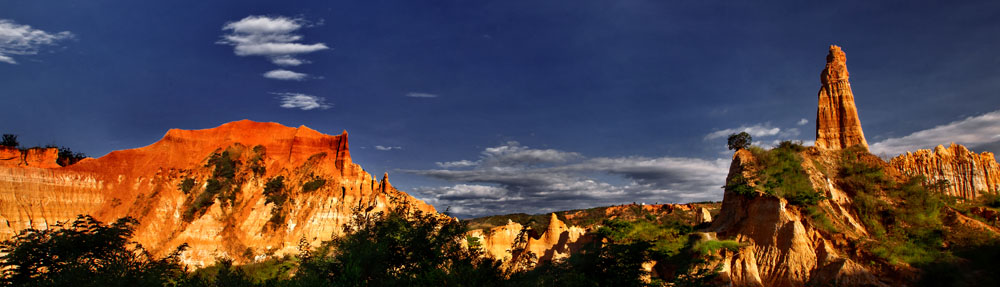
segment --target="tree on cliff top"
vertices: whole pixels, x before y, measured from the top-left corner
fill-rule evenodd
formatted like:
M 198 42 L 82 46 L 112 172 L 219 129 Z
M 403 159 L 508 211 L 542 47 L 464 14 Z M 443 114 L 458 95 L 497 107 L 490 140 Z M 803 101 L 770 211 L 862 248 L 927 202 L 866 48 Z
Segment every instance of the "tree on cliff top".
M 752 138 L 747 132 L 741 132 L 737 134 L 733 134 L 729 135 L 728 140 L 728 149 L 733 150 L 746 149 L 752 145 Z
M 11 134 L 3 134 L 2 136 L 2 140 L 0 140 L 0 146 L 14 147 L 18 147 L 19 146 L 19 142 L 17 140 L 17 135 Z

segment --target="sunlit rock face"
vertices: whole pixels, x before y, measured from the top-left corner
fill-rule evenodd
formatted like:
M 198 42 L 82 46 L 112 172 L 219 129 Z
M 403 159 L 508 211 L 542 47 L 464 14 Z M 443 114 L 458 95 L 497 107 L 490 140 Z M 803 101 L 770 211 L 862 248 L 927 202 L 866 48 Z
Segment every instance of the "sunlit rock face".
M 839 46 L 831 45 L 825 68 L 820 76 L 822 85 L 818 95 L 818 104 L 816 126 L 816 137 L 815 146 L 819 148 L 837 150 L 856 145 L 862 145 L 867 151 L 868 145 L 865 139 L 855 104 L 854 97 L 849 80 L 849 74 L 846 67 L 846 56 Z
M 11 164 L 0 162 L 0 227 L 0 236 L 8 238 L 27 227 L 44 228 L 74 219 L 77 214 L 89 214 L 105 222 L 130 215 L 140 221 L 134 239 L 158 256 L 168 253 L 185 242 L 191 247 L 183 255 L 184 263 L 194 266 L 211 264 L 218 257 L 228 257 L 242 263 L 273 256 L 298 253 L 299 242 L 316 245 L 343 233 L 343 225 L 360 212 L 377 212 L 404 203 L 426 212 L 436 212 L 433 207 L 393 188 L 384 175 L 380 181 L 351 161 L 346 131 L 340 135 L 326 135 L 304 126 L 293 128 L 274 123 L 266 123 L 243 120 L 204 130 L 171 130 L 159 141 L 146 147 L 112 152 L 100 158 L 84 160 L 66 167 L 55 165 L 56 155 L 46 149 L 43 156 L 25 156 L 38 159 L 27 164 Z M 281 176 L 284 187 L 275 191 L 286 198 L 279 205 L 263 193 L 267 183 Z M 218 177 L 216 159 L 224 155 L 233 163 L 230 176 Z M 211 188 L 210 179 L 226 183 Z M 182 187 L 187 178 L 192 183 L 186 192 Z M 5 159 L 10 151 L 0 150 Z M 198 209 L 199 196 L 204 197 Z
M 931 184 L 946 179 L 949 183 L 944 188 L 946 194 L 967 199 L 974 199 L 987 192 L 996 193 L 1000 190 L 1000 166 L 992 153 L 988 152 L 977 154 L 963 146 L 952 143 L 948 148 L 940 145 L 932 150 L 919 150 L 915 152 L 908 152 L 892 159 L 889 163 L 895 168 L 908 176 L 923 175 Z
M 521 224 L 509 220 L 506 225 L 494 227 L 487 231 L 481 230 L 470 231 L 469 236 L 477 237 L 482 244 L 482 248 L 488 256 L 505 261 L 509 260 L 512 256 L 512 250 L 519 239 L 525 242 L 523 248 L 537 256 L 538 263 L 568 258 L 574 252 L 579 251 L 585 243 L 589 242 L 590 238 L 586 236 L 587 230 L 577 226 L 569 226 L 562 221 L 553 213 L 546 229 L 536 236 L 534 232 L 529 229 L 525 230 Z

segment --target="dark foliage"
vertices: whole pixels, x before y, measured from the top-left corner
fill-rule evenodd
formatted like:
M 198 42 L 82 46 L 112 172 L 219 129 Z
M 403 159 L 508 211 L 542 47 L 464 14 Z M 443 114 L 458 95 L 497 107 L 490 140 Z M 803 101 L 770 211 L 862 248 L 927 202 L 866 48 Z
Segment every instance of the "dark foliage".
M 466 230 L 462 224 L 452 219 L 410 210 L 402 205 L 389 213 L 361 214 L 346 228 L 347 235 L 324 244 L 319 249 L 302 254 L 299 270 L 293 280 L 294 284 L 300 286 L 498 286 L 502 281 L 502 274 L 497 261 L 482 257 L 480 250 L 463 248 L 461 244 Z
M 0 259 L 0 269 L 3 273 L 0 283 L 5 286 L 169 286 L 180 283 L 185 277 L 184 269 L 179 262 L 179 255 L 187 245 L 183 245 L 166 258 L 154 258 L 140 246 L 129 240 L 138 222 L 131 218 L 120 219 L 110 225 L 106 225 L 89 216 L 80 216 L 74 222 L 46 230 L 27 229 L 22 231 L 14 238 L 0 243 L 0 247 L 5 254 Z
M 186 178 L 180 183 L 179 188 L 184 194 L 188 194 L 192 190 L 196 183 L 196 181 L 192 178 Z
M 70 148 L 66 147 L 59 147 L 58 157 L 57 162 L 60 166 L 66 166 L 74 164 L 88 157 L 84 153 L 78 152 L 73 152 Z
M 284 176 L 279 176 L 269 180 L 265 185 L 263 193 L 265 196 L 265 204 L 274 204 L 271 211 L 271 216 L 269 220 L 271 224 L 276 226 L 281 225 L 284 221 L 284 215 L 283 211 L 284 205 L 288 198 L 288 195 L 284 188 Z
M 751 135 L 745 132 L 739 132 L 741 133 L 733 134 L 729 135 L 728 140 L 728 150 L 735 150 L 746 149 L 752 145 L 752 139 Z
M 3 134 L 2 136 L 2 140 L 0 140 L 0 146 L 13 147 L 15 148 L 20 146 L 20 145 L 17 139 L 18 136 L 13 134 Z
M 326 184 L 326 180 L 318 177 L 314 177 L 313 179 L 305 183 L 304 183 L 302 188 L 303 192 L 311 192 L 317 190 Z

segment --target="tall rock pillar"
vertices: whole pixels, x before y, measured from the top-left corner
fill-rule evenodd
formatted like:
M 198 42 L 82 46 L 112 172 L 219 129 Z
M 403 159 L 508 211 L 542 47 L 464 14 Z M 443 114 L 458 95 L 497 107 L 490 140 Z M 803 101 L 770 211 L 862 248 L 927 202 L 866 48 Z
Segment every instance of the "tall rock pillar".
M 848 78 L 849 74 L 846 67 L 846 56 L 839 46 L 831 45 L 827 60 L 826 66 L 821 75 L 822 86 L 818 94 L 818 104 L 816 124 L 816 137 L 815 146 L 820 148 L 837 150 L 856 145 L 862 145 L 867 151 L 868 145 L 865 139 L 855 105 L 854 98 Z

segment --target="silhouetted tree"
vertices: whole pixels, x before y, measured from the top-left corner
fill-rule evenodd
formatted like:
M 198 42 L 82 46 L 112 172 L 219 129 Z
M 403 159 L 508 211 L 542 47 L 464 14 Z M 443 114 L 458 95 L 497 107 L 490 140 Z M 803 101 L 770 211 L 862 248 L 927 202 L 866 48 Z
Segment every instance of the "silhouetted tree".
M 60 166 L 66 166 L 74 164 L 87 157 L 84 153 L 77 152 L 73 152 L 72 150 L 67 147 L 59 147 L 58 157 L 57 162 Z
M 47 230 L 25 229 L 12 239 L 0 243 L 0 252 L 6 253 L 0 259 L 0 285 L 7 286 L 165 286 L 174 285 L 185 278 L 185 270 L 181 265 L 179 259 L 180 254 L 187 246 L 183 245 L 165 258 L 153 258 L 144 248 L 130 240 L 138 221 L 129 217 L 120 219 L 110 225 L 106 225 L 89 216 L 80 215 L 72 224 L 57 225 Z
M 728 140 L 728 149 L 733 150 L 746 149 L 752 145 L 752 137 L 748 133 L 744 132 L 739 132 L 741 133 L 733 134 L 729 135 Z
M 17 139 L 17 135 L 11 134 L 3 134 L 2 136 L 2 140 L 0 140 L 0 146 L 14 147 L 18 147 L 19 143 Z

